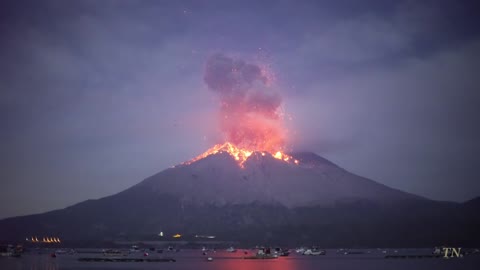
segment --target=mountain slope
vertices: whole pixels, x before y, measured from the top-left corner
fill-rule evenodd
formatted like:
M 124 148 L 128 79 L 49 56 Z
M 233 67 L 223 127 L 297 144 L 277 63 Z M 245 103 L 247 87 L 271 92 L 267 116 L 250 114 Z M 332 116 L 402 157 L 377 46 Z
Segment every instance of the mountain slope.
M 210 156 L 188 165 L 183 165 L 168 169 L 145 180 L 137 186 L 150 188 L 159 194 L 168 194 L 180 197 L 183 201 L 201 204 L 211 204 L 222 205 L 227 203 L 236 204 L 246 204 L 256 202 L 275 204 L 292 207 L 317 205 L 324 206 L 333 205 L 339 202 L 366 199 L 380 203 L 392 203 L 404 200 L 421 200 L 422 198 L 396 190 L 387 187 L 371 180 L 354 175 L 325 160 L 313 154 L 303 153 L 299 154 L 300 165 L 291 164 L 267 155 L 263 156 L 257 152 L 244 163 L 244 168 L 240 167 L 231 156 L 226 153 L 221 153 Z
M 234 240 L 244 243 L 318 244 L 329 246 L 420 246 L 450 243 L 464 246 L 479 243 L 480 236 L 474 231 L 480 222 L 474 211 L 462 204 L 437 202 L 390 188 L 368 179 L 351 174 L 332 163 L 312 153 L 295 153 L 291 155 L 301 161 L 299 166 L 256 153 L 245 162 L 243 168 L 228 154 L 220 152 L 187 165 L 183 164 L 163 171 L 118 194 L 97 200 L 89 200 L 64 209 L 41 214 L 0 220 L 0 240 L 17 241 L 26 237 L 55 235 L 71 243 L 84 241 L 145 240 L 158 240 L 158 232 L 163 231 L 167 234 L 182 233 L 188 241 L 195 234 L 215 234 L 220 241 Z

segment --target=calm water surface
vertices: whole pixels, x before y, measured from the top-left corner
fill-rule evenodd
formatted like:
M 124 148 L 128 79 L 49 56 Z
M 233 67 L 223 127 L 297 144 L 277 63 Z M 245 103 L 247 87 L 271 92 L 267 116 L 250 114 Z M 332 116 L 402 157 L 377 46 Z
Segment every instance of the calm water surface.
M 346 255 L 340 254 L 333 250 L 327 250 L 327 255 L 310 257 L 294 254 L 289 256 L 271 260 L 249 260 L 243 259 L 244 253 L 240 251 L 236 253 L 219 252 L 207 254 L 214 258 L 214 262 L 207 262 L 205 257 L 200 250 L 187 250 L 176 253 L 152 254 L 147 258 L 174 257 L 177 262 L 80 262 L 77 258 L 86 257 L 102 257 L 103 255 L 86 253 L 71 255 L 59 255 L 55 258 L 51 258 L 47 251 L 42 254 L 34 253 L 26 253 L 20 258 L 0 257 L 0 270 L 61 270 L 100 269 L 173 269 L 218 270 L 222 269 L 245 270 L 275 269 L 282 270 L 311 270 L 350 269 L 409 270 L 426 269 L 430 270 L 455 269 L 480 269 L 480 255 L 473 255 L 455 259 L 439 259 L 435 258 L 413 259 L 384 259 L 385 254 L 378 250 L 369 250 L 371 253 Z M 390 249 L 387 254 L 430 254 L 428 250 L 399 250 L 395 253 Z M 144 257 L 139 255 L 128 255 L 128 257 Z

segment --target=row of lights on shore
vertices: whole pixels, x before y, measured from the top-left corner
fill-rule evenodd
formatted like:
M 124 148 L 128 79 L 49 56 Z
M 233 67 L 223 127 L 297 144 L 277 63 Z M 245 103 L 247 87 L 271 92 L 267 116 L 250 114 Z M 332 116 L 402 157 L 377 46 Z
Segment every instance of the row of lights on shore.
M 37 237 L 33 237 L 29 239 L 27 236 L 26 241 L 34 243 L 61 243 L 61 242 L 60 238 L 56 237 L 43 237 L 43 238 L 39 240 Z
M 182 235 L 177 233 L 177 234 L 171 236 L 174 238 L 181 238 L 182 236 Z M 163 231 L 162 233 L 161 231 L 158 235 L 158 236 L 163 237 L 164 235 Z
M 27 236 L 26 240 L 27 242 L 38 243 L 61 243 L 61 242 L 60 238 L 56 237 L 44 237 L 40 240 L 39 241 L 38 237 L 34 237 L 28 238 Z M 196 238 L 209 238 L 211 239 L 216 237 L 214 236 L 209 236 L 199 235 L 195 235 Z M 174 238 L 181 238 L 182 236 L 182 235 L 177 233 L 177 234 L 171 236 Z M 162 231 L 161 233 L 160 231 L 159 236 L 163 237 L 164 235 Z
M 195 238 L 204 238 L 213 239 L 217 236 L 209 235 L 195 235 Z M 179 238 L 184 237 L 180 234 L 178 233 L 171 236 L 174 238 Z M 163 237 L 164 237 L 164 233 L 162 232 L 161 231 L 158 235 L 158 236 Z

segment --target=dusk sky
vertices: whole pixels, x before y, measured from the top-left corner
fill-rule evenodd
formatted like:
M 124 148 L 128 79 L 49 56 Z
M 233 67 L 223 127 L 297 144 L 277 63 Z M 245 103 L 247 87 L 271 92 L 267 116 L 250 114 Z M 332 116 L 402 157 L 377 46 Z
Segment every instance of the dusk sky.
M 160 171 L 195 157 L 223 139 L 218 123 L 219 100 L 204 81 L 206 61 L 213 55 L 220 54 L 268 68 L 275 80 L 271 88 L 280 95 L 288 129 L 287 150 L 315 152 L 351 172 L 372 179 L 388 186 L 437 200 L 465 201 L 480 195 L 480 124 L 480 32 L 479 5 L 472 1 L 162 1 L 0 1 L 0 182 L 0 218 L 42 212 L 117 193 Z

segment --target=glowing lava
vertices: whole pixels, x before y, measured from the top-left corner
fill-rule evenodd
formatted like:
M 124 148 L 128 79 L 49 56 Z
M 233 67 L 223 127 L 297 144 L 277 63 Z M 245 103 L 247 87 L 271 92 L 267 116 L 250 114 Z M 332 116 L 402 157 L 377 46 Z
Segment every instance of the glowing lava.
M 238 147 L 229 142 L 222 144 L 218 144 L 214 146 L 198 156 L 189 161 L 183 164 L 188 164 L 187 165 L 204 158 L 211 155 L 224 152 L 230 154 L 238 163 L 242 168 L 245 161 L 255 152 L 259 152 L 263 156 L 268 154 L 277 159 L 282 160 L 289 163 L 298 164 L 298 160 L 294 159 L 290 156 L 280 151 L 275 152 L 250 150 L 241 148 Z

